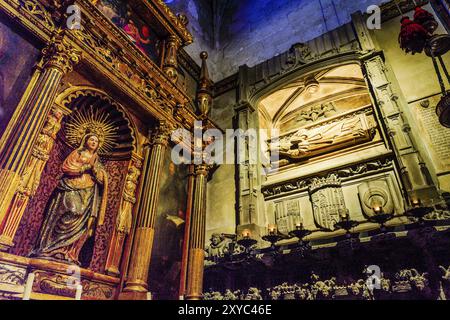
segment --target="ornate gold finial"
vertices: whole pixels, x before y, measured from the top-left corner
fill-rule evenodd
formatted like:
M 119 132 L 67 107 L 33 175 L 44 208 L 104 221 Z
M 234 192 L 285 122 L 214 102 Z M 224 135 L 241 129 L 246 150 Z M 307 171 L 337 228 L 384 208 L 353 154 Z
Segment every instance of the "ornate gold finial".
M 208 114 L 212 105 L 212 91 L 211 93 L 212 86 L 212 82 L 210 78 L 206 61 L 208 57 L 208 53 L 204 51 L 200 53 L 200 58 L 202 59 L 201 74 L 199 84 L 199 88 L 197 94 L 197 104 L 199 113 L 203 117 L 207 117 Z
M 166 47 L 166 52 L 164 66 L 164 71 L 168 76 L 172 82 L 176 83 L 178 78 L 178 63 L 177 58 L 178 50 L 181 44 L 178 38 L 172 35 L 168 37 Z
M 109 118 L 109 114 L 100 112 L 99 110 L 94 110 L 92 105 L 88 110 L 79 111 L 74 113 L 68 121 L 66 125 L 66 134 L 67 142 L 74 148 L 79 147 L 83 141 L 84 137 L 88 134 L 95 134 L 99 140 L 99 147 L 98 152 L 101 156 L 110 153 L 116 145 L 115 141 L 118 136 L 117 133 L 117 129 Z

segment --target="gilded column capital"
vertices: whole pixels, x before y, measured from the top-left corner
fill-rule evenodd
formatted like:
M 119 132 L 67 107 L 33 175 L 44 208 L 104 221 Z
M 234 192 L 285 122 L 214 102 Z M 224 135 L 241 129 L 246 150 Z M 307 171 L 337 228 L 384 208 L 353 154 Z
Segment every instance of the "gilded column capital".
M 212 167 L 211 165 L 205 164 L 198 164 L 200 165 L 195 165 L 194 170 L 194 175 L 197 176 L 201 175 L 206 176 L 207 176 Z
M 157 127 L 153 130 L 152 129 L 151 140 L 151 144 L 154 145 L 160 145 L 167 146 L 169 142 L 170 137 L 174 129 L 172 125 L 167 123 L 163 121 L 161 121 Z
M 81 58 L 81 51 L 75 48 L 62 33 L 58 33 L 51 39 L 51 43 L 47 47 L 42 50 L 43 56 L 42 60 L 42 64 L 43 68 L 53 68 L 58 70 L 64 74 L 71 72 L 76 64 L 80 62 Z

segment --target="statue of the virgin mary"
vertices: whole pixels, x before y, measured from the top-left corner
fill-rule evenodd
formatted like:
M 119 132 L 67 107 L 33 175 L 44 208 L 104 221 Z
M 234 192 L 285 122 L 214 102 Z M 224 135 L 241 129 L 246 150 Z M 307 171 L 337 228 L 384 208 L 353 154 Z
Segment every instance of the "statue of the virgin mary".
M 78 116 L 75 121 L 67 125 L 69 142 L 75 143 L 79 146 L 65 159 L 62 165 L 63 175 L 47 205 L 45 218 L 35 247 L 31 256 L 65 261 L 71 263 L 79 264 L 79 254 L 87 239 L 94 234 L 96 227 L 103 224 L 105 215 L 108 191 L 108 175 L 100 161 L 99 150 L 103 149 L 105 143 L 111 135 L 112 128 L 95 120 L 95 115 L 90 117 Z

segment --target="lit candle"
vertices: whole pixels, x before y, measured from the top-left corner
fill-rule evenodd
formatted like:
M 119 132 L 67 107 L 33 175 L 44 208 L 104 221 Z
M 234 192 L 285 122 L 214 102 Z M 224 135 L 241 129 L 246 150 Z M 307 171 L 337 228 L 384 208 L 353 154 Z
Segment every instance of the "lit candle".
M 348 210 L 344 210 L 343 212 L 342 210 L 341 219 L 344 220 L 345 220 L 349 218 L 349 215 Z
M 27 279 L 24 291 L 23 300 L 30 300 L 32 289 L 35 277 L 35 275 L 34 273 L 30 273 L 27 278 Z
M 250 234 L 251 236 L 250 230 L 246 229 L 242 232 L 243 239 L 244 238 L 250 238 Z
M 296 229 L 303 229 L 303 220 L 301 216 L 296 220 Z
M 379 206 L 375 206 L 373 209 L 373 211 L 377 214 L 381 213 L 382 212 L 382 208 Z
M 152 293 L 151 292 L 147 292 L 147 300 L 152 300 Z
M 413 199 L 412 202 L 413 207 L 416 208 L 420 207 L 421 206 L 421 202 L 420 199 Z
M 274 235 L 276 230 L 276 226 L 272 225 L 269 225 L 269 233 L 270 235 Z
M 81 300 L 82 292 L 83 292 L 83 288 L 81 284 L 78 284 L 76 287 L 75 301 L 76 300 Z

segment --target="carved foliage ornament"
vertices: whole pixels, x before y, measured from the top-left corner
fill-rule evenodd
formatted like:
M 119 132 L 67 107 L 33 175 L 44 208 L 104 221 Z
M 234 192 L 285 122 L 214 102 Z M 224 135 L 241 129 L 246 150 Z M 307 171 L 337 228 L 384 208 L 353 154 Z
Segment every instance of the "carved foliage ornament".
M 137 91 L 137 92 L 157 105 L 161 106 L 162 109 L 166 109 L 170 106 L 164 98 L 167 94 L 162 86 L 158 89 L 152 78 L 143 71 L 133 66 L 131 62 L 118 52 L 102 43 L 102 41 L 90 31 L 82 26 L 82 30 L 72 30 L 72 34 L 86 47 L 85 49 L 89 52 L 94 51 L 94 54 L 99 57 L 99 61 L 106 66 L 109 70 L 116 71 L 125 82 L 132 85 Z M 152 66 L 147 63 L 148 68 Z
M 21 285 L 24 283 L 25 275 L 25 269 L 21 267 L 13 266 L 15 265 L 4 264 L 0 264 L 0 283 L 7 284 L 17 285 Z
M 40 1 L 34 0 L 19 0 L 19 2 L 21 6 L 25 11 L 27 13 L 33 16 L 39 21 L 47 28 L 51 31 L 55 30 L 55 25 L 54 21 L 53 21 L 50 13 L 45 9 L 43 5 L 38 2 Z
M 33 291 L 49 294 L 70 297 L 74 297 L 76 292 L 75 285 L 76 280 L 73 276 L 69 276 L 56 273 L 37 270 L 38 271 L 34 271 L 35 275 L 35 282 L 33 287 Z M 112 285 L 102 284 L 86 280 L 81 280 L 81 284 L 83 288 L 83 298 L 88 298 L 102 300 L 107 300 L 113 298 L 114 290 Z
M 186 40 L 186 45 L 190 44 L 194 41 L 192 36 L 186 28 L 187 22 L 186 24 L 186 20 L 179 16 L 176 16 L 163 0 L 156 0 L 156 3 L 162 8 L 165 13 L 170 19 L 171 21 L 177 28 L 181 33 Z
M 49 46 L 43 49 L 43 60 L 42 60 L 44 68 L 54 68 L 58 69 L 61 73 L 65 74 L 72 71 L 74 66 L 80 61 L 81 57 L 81 51 L 73 47 L 69 42 L 65 36 L 63 31 L 59 31 L 52 39 Z
M 172 125 L 164 121 L 161 121 L 159 125 L 153 130 L 152 135 L 152 141 L 151 141 L 153 145 L 162 145 L 167 146 L 169 141 L 170 136 L 174 128 Z

